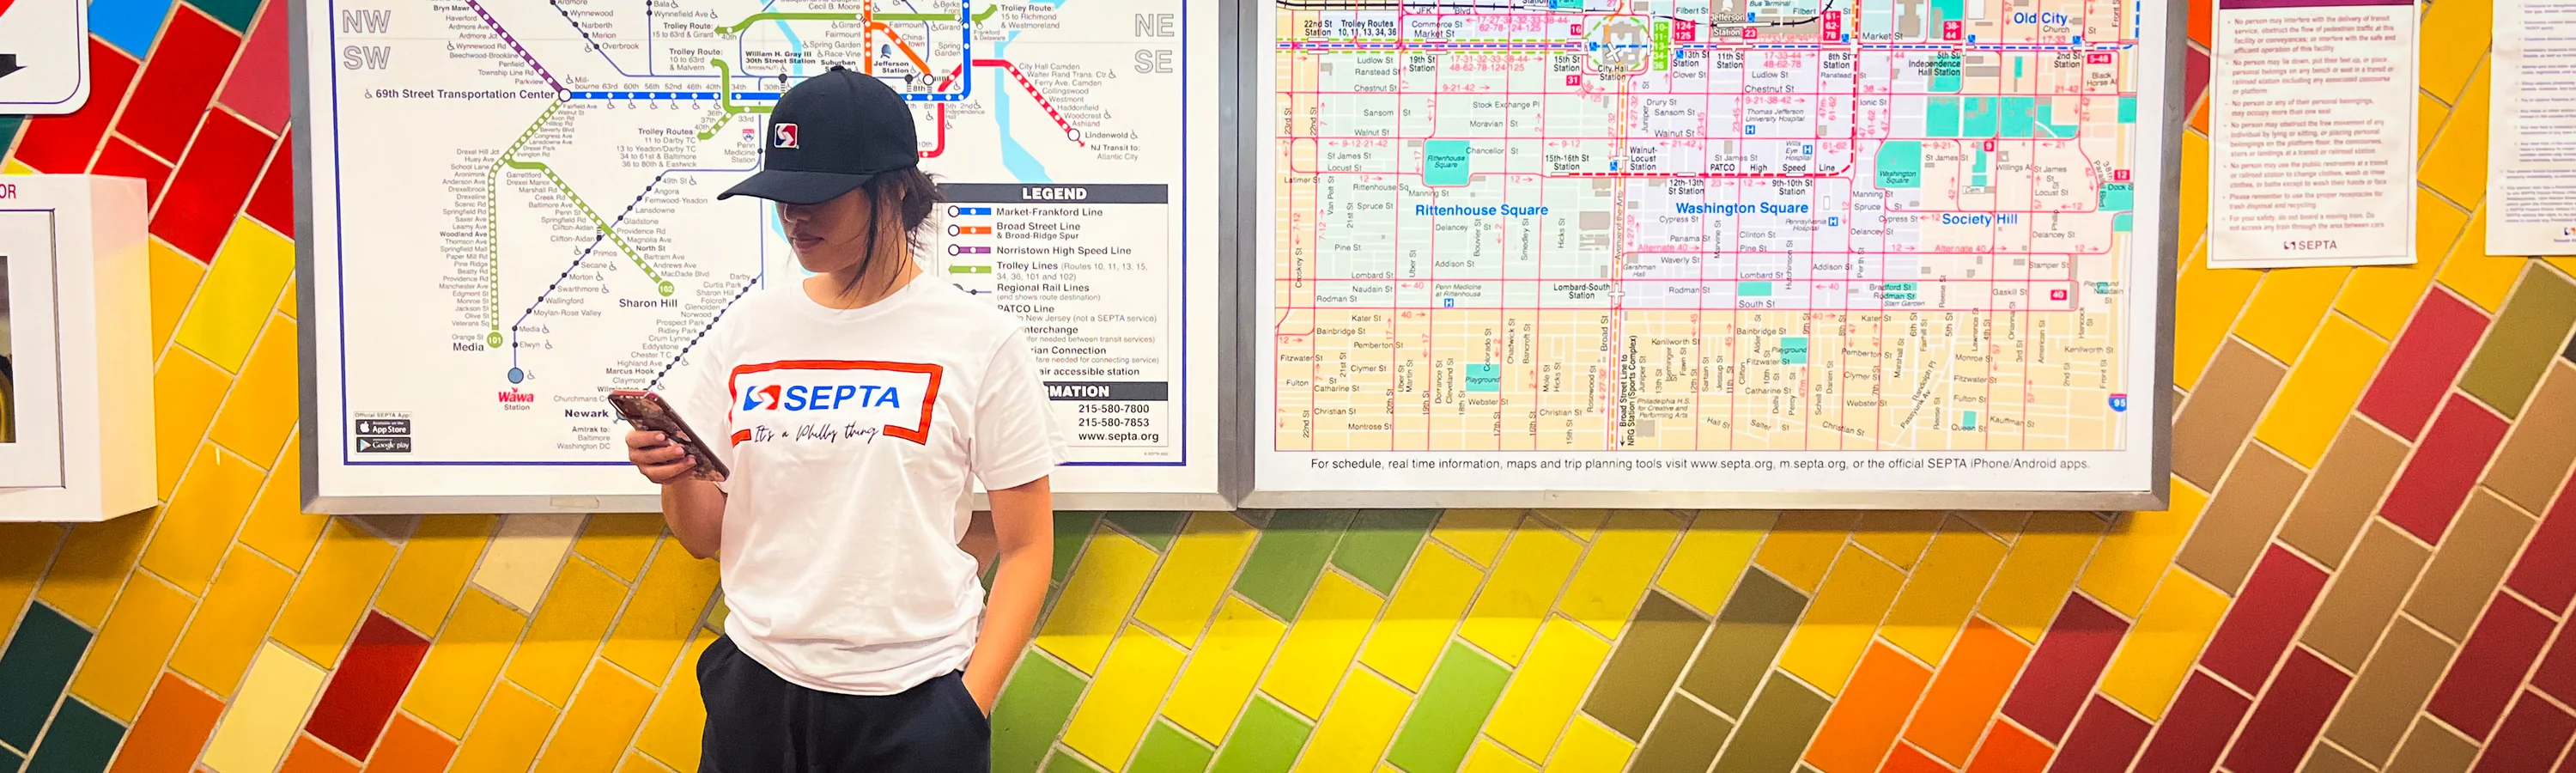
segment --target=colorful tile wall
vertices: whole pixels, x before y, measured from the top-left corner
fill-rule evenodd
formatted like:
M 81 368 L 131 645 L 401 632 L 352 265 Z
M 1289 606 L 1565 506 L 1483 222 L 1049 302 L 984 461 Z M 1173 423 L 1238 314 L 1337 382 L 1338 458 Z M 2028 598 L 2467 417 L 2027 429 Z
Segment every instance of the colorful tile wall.
M 2477 178 L 2486 124 L 2487 0 L 2426 4 L 2419 266 L 2215 272 L 2202 263 L 2206 191 L 2186 190 L 2174 506 L 2151 514 L 1392 511 L 1061 514 L 1049 614 L 996 711 L 995 760 L 1000 771 L 1812 771 L 1818 773 L 2005 771 L 2540 771 L 2563 765 L 2576 725 L 2576 646 L 2566 624 L 2576 588 L 2576 284 L 2569 259 L 2486 258 Z M 693 771 L 701 716 L 692 664 L 723 618 L 713 564 L 688 559 L 648 515 L 328 519 L 296 512 L 291 195 L 283 0 L 95 0 L 91 106 L 71 116 L 0 120 L 0 166 L 14 172 L 101 172 L 147 178 L 156 194 L 152 266 L 163 509 L 93 526 L 0 525 L 0 773 Z M 2194 3 L 2191 76 L 2207 80 L 2207 3 Z M 2196 111 L 2184 179 L 2204 184 L 2206 119 Z

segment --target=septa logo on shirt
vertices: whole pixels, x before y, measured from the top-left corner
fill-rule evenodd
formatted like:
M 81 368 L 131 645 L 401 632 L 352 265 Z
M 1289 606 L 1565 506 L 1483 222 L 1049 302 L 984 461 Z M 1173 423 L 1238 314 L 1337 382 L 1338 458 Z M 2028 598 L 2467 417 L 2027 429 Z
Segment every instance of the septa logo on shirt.
M 774 126 L 775 140 L 775 146 L 781 148 L 798 148 L 798 125 L 794 123 L 781 123 Z
M 874 361 L 797 360 L 739 366 L 732 372 L 731 385 L 733 420 L 740 429 L 731 438 L 737 445 L 754 439 L 752 424 L 781 431 L 795 431 L 798 424 L 829 425 L 835 439 L 875 433 L 926 445 L 943 371 L 939 365 Z

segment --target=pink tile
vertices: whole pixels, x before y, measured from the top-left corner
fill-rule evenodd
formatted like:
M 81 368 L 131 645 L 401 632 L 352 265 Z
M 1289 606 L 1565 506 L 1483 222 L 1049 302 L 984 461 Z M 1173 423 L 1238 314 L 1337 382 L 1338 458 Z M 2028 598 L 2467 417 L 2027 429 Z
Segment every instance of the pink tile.
M 289 94 L 278 85 L 286 83 L 289 75 L 287 2 L 267 2 L 255 23 L 218 101 L 250 121 L 273 132 L 284 132 L 290 113 Z
M 2205 667 L 2231 683 L 2246 689 L 2257 689 L 2268 679 L 2330 577 L 2326 572 L 2276 544 L 2266 552 L 2212 638 L 2200 661 Z
M 2438 544 L 2510 425 L 2501 416 L 2457 393 L 2448 401 L 2381 505 L 2381 515 L 2424 541 Z
M 2565 613 L 2572 598 L 2576 600 L 2576 477 L 2571 477 L 2538 527 L 2506 580 L 2506 585 L 2523 594 L 2553 613 Z
M 321 696 L 304 730 L 315 738 L 358 760 L 366 760 L 427 652 L 430 642 L 380 613 L 370 611 Z
M 2072 593 L 2036 649 L 2003 706 L 2002 712 L 2049 742 L 2063 737 L 2128 628 L 2126 622 L 2081 594 Z
M 2322 727 L 2349 684 L 2351 678 L 2329 662 L 2305 648 L 2294 648 L 2271 685 L 2261 696 L 2239 738 L 2226 757 L 2226 767 L 2234 773 L 2293 773 L 2321 732 Z
M 2508 594 L 2498 592 L 2466 641 L 2430 700 L 2427 711 L 2474 739 L 2484 738 L 2494 727 L 2550 636 L 2554 624 L 2538 610 Z
M 2409 441 L 2417 438 L 2476 347 L 2490 320 L 2481 312 L 2445 291 L 2428 292 L 2413 318 L 2397 340 L 2379 372 L 2358 404 L 2358 410 Z
M 2473 768 L 2471 773 L 2521 773 L 2546 769 L 2558 760 L 2572 736 L 2576 736 L 2576 719 L 2532 692 L 2524 691 Z
M 2189 678 L 2157 729 L 2135 770 L 2161 773 L 2205 773 L 2213 769 L 2251 705 L 2250 700 L 2205 673 L 2195 672 Z
M 2083 712 L 2047 773 L 2122 773 L 2128 770 L 2131 760 L 2137 755 L 2151 728 L 2145 720 L 2120 707 L 2108 698 L 2096 695 Z

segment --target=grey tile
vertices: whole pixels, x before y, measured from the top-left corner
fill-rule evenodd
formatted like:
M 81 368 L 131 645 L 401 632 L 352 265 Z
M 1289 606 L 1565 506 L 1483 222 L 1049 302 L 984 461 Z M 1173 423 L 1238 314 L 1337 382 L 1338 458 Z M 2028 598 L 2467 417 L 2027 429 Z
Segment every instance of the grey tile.
M 1626 736 L 1634 738 L 1642 736 L 1712 625 L 1689 607 L 1658 591 L 1649 591 L 1639 605 L 1614 648 L 1583 707 L 1585 711 Z
M 2467 635 L 2486 606 L 2536 522 L 2487 490 L 2478 490 L 2440 543 L 2404 608 L 2435 630 L 2459 640 Z
M 2204 511 L 2197 526 L 2176 559 L 2179 565 L 2231 595 L 2240 589 L 2305 480 L 2307 472 L 2279 454 L 2257 443 L 2244 450 Z
M 2371 519 L 2347 563 L 2329 585 L 2301 637 L 2299 641 L 2348 669 L 2361 667 L 2430 557 L 2431 551 L 2382 519 Z
M 2281 528 L 2281 540 L 2330 569 L 2338 567 L 2394 479 L 2410 448 L 2403 440 L 2356 415 L 2348 420 L 2312 474 Z
M 2348 696 L 2334 714 L 2324 735 L 2374 765 L 2388 761 L 2438 682 L 2456 647 L 2420 624 L 2401 616 L 2392 624 L 2377 649 L 2362 668 Z

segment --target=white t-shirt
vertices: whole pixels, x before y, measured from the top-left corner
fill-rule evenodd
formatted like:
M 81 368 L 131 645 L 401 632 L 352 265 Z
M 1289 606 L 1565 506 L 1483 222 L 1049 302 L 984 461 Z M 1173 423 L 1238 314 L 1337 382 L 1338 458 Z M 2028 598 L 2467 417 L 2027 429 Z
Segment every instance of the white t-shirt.
M 730 469 L 721 545 L 721 582 L 730 611 L 725 630 L 744 653 L 792 683 L 841 694 L 892 694 L 962 667 L 976 640 L 984 602 L 975 559 L 957 546 L 968 526 L 971 479 L 991 490 L 1019 486 L 1047 475 L 1065 458 L 1065 446 L 1017 319 L 925 274 L 876 304 L 841 311 L 814 303 L 794 281 L 755 291 L 734 305 L 667 384 L 675 406 Z

